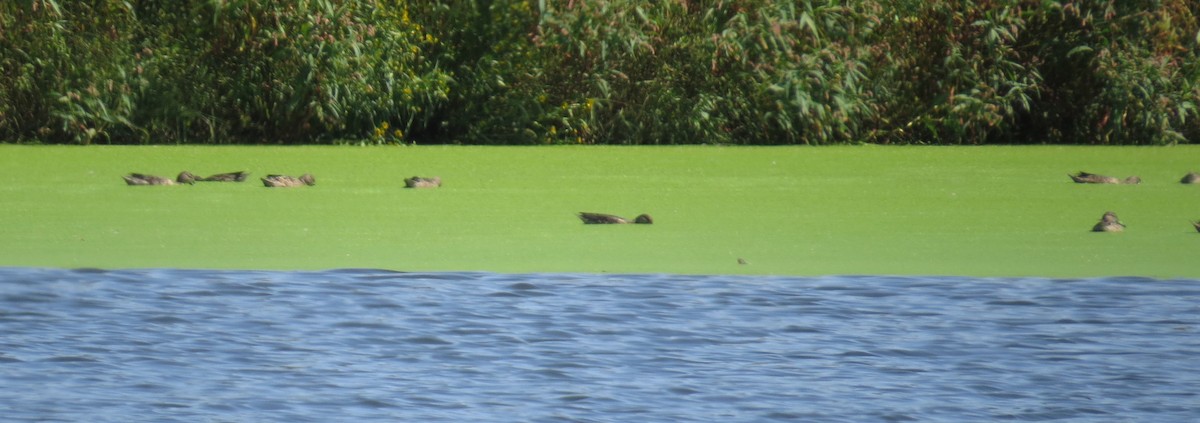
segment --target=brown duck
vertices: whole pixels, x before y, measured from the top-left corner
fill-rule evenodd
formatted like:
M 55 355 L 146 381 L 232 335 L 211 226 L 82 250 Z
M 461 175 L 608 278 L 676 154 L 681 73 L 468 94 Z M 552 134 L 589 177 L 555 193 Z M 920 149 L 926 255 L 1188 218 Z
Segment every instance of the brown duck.
M 1140 177 L 1136 176 L 1131 176 L 1122 180 L 1115 177 L 1089 173 L 1080 171 L 1075 175 L 1068 175 L 1074 182 L 1079 183 L 1104 184 L 1139 184 L 1141 181 Z
M 315 179 L 313 175 L 306 173 L 298 178 L 285 175 L 269 175 L 261 179 L 265 187 L 289 187 L 310 186 L 315 185 Z
M 1113 212 L 1109 211 L 1104 214 L 1096 225 L 1095 224 L 1092 230 L 1094 232 L 1122 232 L 1126 226 L 1119 221 L 1118 217 Z
M 440 177 L 424 177 L 414 176 L 404 180 L 405 182 L 406 188 L 432 188 L 441 186 L 441 181 Z
M 212 175 L 204 178 L 198 179 L 200 181 L 229 182 L 244 182 L 250 174 L 245 171 L 239 171 L 237 172 L 231 172 Z
M 1193 225 L 1198 232 L 1200 232 L 1200 221 L 1195 221 L 1197 222 L 1192 222 Z
M 1181 184 L 1195 184 L 1200 183 L 1200 173 L 1194 172 L 1190 172 L 1180 179 Z
M 154 175 L 137 173 L 132 173 L 122 177 L 128 185 L 174 185 L 177 183 L 195 184 L 197 177 L 189 172 L 185 171 L 179 174 L 175 180 Z
M 631 221 L 622 217 L 607 214 L 583 212 L 579 212 L 578 217 L 586 224 L 627 224 L 631 223 L 640 224 L 653 224 L 652 218 L 646 214 L 638 215 L 635 219 Z

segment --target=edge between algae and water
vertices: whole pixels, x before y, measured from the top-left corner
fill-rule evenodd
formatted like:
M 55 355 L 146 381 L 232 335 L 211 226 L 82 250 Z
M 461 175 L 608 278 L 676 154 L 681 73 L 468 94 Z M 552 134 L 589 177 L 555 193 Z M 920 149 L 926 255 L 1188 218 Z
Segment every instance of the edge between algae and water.
M 566 147 L 124 147 L 0 146 L 6 215 L 0 242 L 0 266 L 309 270 L 352 267 L 415 271 L 448 271 L 814 275 L 859 274 L 1078 277 L 1103 276 L 1200 277 L 1192 252 L 1200 237 L 1187 221 L 1200 219 L 1200 187 L 1177 183 L 1185 172 L 1200 169 L 1200 147 L 1160 147 Z M 119 178 L 132 171 L 173 175 L 184 169 L 200 174 L 248 170 L 254 179 L 269 173 L 315 173 L 319 183 L 312 188 L 266 189 L 256 182 L 165 187 L 128 187 Z M 579 211 L 654 215 L 655 225 L 583 226 L 574 215 Z M 1072 184 L 1065 174 L 1080 170 L 1144 178 L 1140 186 L 1093 186 Z M 1130 228 L 1122 234 L 1098 234 L 1087 231 L 1106 210 L 1116 211 Z M 404 190 L 404 177 L 440 175 L 446 184 L 440 189 Z

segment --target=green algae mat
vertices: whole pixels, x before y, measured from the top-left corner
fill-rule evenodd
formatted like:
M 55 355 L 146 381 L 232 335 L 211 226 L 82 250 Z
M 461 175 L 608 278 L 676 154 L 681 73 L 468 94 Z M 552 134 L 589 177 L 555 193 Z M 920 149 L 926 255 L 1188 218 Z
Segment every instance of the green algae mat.
M 1200 277 L 1200 262 L 1195 258 L 1200 236 L 1188 221 L 1200 219 L 1200 185 L 1180 185 L 1180 176 L 1200 168 L 1200 147 L 1154 147 L 491 147 L 431 146 L 409 147 L 77 147 L 0 145 L 0 196 L 4 209 L 0 233 L 0 266 L 145 268 L 272 269 L 380 268 L 407 271 L 463 271 L 817 275 L 840 274 L 1082 277 L 1103 276 Z M 127 186 L 120 177 L 132 171 L 173 176 L 184 169 L 200 175 L 243 170 L 252 172 L 251 181 L 173 186 Z M 583 225 L 575 215 L 580 211 L 654 216 L 654 225 Z M 1140 175 L 1141 185 L 1084 185 L 1072 183 L 1066 174 L 1082 170 L 1116 176 Z M 316 175 L 315 187 L 264 188 L 257 178 L 272 173 L 299 175 L 306 172 Z M 1129 228 L 1123 233 L 1094 233 L 1089 230 L 1105 211 L 1115 211 Z M 437 189 L 404 189 L 404 177 L 440 176 L 445 184 Z

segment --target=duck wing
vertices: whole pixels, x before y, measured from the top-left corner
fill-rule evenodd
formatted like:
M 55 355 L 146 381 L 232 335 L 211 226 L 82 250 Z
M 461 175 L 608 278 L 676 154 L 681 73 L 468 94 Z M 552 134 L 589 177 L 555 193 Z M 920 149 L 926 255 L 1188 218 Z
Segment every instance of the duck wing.
M 629 223 L 628 220 L 618 216 L 600 213 L 580 212 L 578 216 L 584 224 L 620 224 Z
M 206 181 L 229 182 L 242 182 L 246 180 L 249 174 L 247 171 L 239 171 L 237 172 L 232 172 L 215 174 L 202 179 L 200 180 Z

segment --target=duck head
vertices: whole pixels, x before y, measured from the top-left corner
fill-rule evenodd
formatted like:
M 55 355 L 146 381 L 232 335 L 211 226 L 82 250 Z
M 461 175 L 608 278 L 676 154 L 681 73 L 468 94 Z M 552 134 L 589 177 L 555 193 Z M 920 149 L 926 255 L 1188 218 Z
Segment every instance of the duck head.
M 195 180 L 200 179 L 195 175 L 187 171 L 182 171 L 177 177 L 176 182 L 180 183 L 195 184 Z

